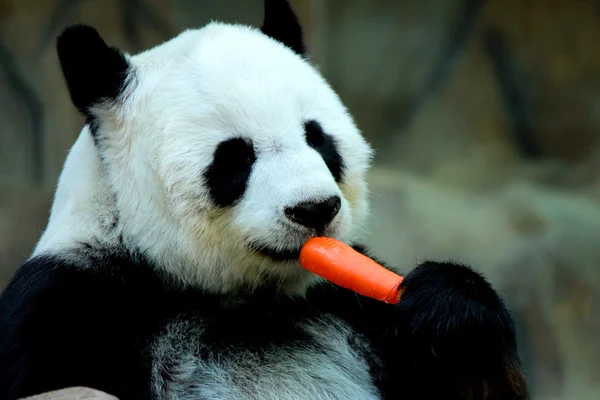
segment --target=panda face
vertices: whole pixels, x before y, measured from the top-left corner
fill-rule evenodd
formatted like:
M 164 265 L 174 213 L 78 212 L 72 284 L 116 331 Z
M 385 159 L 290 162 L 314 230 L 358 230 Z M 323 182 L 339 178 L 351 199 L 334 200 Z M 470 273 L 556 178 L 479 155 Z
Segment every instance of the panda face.
M 296 259 L 301 245 L 313 235 L 326 235 L 350 240 L 356 223 L 361 221 L 364 206 L 351 192 L 364 191 L 356 177 L 364 172 L 369 153 L 368 147 L 335 94 L 311 66 L 294 53 L 258 32 L 236 27 L 215 25 L 205 28 L 192 42 L 190 57 L 167 68 L 153 90 L 146 94 L 144 105 L 149 115 L 143 117 L 142 125 L 154 118 L 152 126 L 168 126 L 157 134 L 156 143 L 160 143 L 152 157 L 159 161 L 161 180 L 167 183 L 167 193 L 181 220 L 195 220 L 193 224 L 217 223 L 228 241 L 235 240 L 247 251 L 257 252 L 276 260 Z M 181 77 L 197 77 L 189 81 Z
M 297 260 L 300 248 L 312 236 L 330 236 L 351 243 L 359 236 L 367 211 L 367 193 L 365 178 L 372 152 L 336 94 L 299 51 L 301 41 L 268 36 L 270 26 L 266 20 L 262 31 L 239 25 L 211 24 L 199 30 L 190 30 L 155 48 L 134 56 L 118 53 L 112 65 L 127 64 L 118 74 L 122 81 L 118 95 L 86 96 L 93 101 L 79 100 L 71 89 L 74 102 L 87 116 L 108 184 L 113 189 L 121 234 L 127 246 L 144 253 L 159 266 L 188 283 L 219 291 L 274 282 L 283 290 L 301 291 L 315 278 L 299 266 Z M 63 54 L 61 60 L 70 88 L 67 59 Z M 87 35 L 98 35 L 88 30 Z

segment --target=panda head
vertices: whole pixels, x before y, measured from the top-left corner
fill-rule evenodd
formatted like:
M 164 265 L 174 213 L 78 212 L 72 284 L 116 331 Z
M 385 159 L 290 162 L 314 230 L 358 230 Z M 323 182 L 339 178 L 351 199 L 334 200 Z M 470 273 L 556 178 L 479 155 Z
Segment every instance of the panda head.
M 111 226 L 96 230 L 95 236 L 117 237 L 128 250 L 143 253 L 154 265 L 185 283 L 220 292 L 274 284 L 282 291 L 300 292 L 316 278 L 301 268 L 297 261 L 300 247 L 312 236 L 331 236 L 349 243 L 356 241 L 367 213 L 367 190 L 365 178 L 372 152 L 337 95 L 306 58 L 300 25 L 290 5 L 284 0 L 265 0 L 265 20 L 261 29 L 213 22 L 199 30 L 188 30 L 171 40 L 140 54 L 130 55 L 108 45 L 93 28 L 82 25 L 67 28 L 57 41 L 59 60 L 73 103 L 88 120 L 79 140 L 89 140 L 88 154 L 70 155 L 70 159 L 98 159 L 92 174 L 85 177 L 89 182 L 73 183 L 82 166 L 67 160 L 61 181 L 69 181 L 65 171 L 71 168 L 70 191 L 110 191 L 110 201 L 98 202 L 87 196 L 84 220 L 112 213 L 116 219 Z M 59 187 L 52 213 L 58 214 L 58 198 L 68 198 Z

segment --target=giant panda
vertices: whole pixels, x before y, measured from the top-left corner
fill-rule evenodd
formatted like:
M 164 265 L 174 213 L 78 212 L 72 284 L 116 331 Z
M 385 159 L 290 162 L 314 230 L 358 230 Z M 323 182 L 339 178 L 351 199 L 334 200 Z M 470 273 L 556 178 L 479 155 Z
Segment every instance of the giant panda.
M 29 260 L 19 269 L 0 299 L 0 398 L 8 400 L 71 386 L 88 386 L 127 399 L 483 399 L 529 399 L 517 349 L 513 321 L 501 298 L 480 273 L 457 263 L 427 261 L 407 272 L 401 288 L 403 295 L 398 306 L 372 300 L 329 283 L 303 269 L 297 261 L 300 247 L 312 236 L 334 237 L 369 255 L 361 240 L 368 217 L 368 191 L 365 177 L 373 152 L 340 99 L 311 63 L 302 38 L 302 29 L 292 7 L 285 0 L 265 0 L 265 19 L 261 28 L 213 22 L 201 29 L 189 30 L 150 50 L 132 56 L 106 44 L 94 28 L 84 25 L 69 26 L 58 38 L 56 51 L 73 104 L 86 118 L 85 125 L 68 155 L 57 186 L 48 225 Z

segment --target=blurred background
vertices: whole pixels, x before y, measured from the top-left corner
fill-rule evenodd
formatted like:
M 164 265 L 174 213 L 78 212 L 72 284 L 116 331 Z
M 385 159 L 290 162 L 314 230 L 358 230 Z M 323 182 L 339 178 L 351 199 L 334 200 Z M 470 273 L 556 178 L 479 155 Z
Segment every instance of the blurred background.
M 303 22 L 313 60 L 343 98 L 378 155 L 370 177 L 373 213 L 368 240 L 380 257 L 407 270 L 426 258 L 459 260 L 473 265 L 485 274 L 505 297 L 517 320 L 520 346 L 535 399 L 600 399 L 600 170 L 600 2 L 593 0 L 294 0 L 294 4 Z M 107 41 L 133 53 L 157 44 L 190 27 L 198 27 L 214 19 L 261 25 L 262 0 L 0 0 L 0 291 L 29 254 L 45 226 L 56 180 L 67 152 L 84 123 L 71 104 L 59 71 L 54 42 L 61 29 L 74 22 L 94 24 Z

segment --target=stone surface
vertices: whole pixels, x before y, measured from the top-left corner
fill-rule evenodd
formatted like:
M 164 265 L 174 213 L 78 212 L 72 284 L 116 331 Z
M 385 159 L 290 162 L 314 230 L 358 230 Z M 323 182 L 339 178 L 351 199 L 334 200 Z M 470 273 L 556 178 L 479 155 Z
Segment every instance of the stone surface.
M 115 397 L 92 389 L 81 387 L 71 388 L 50 392 L 26 398 L 22 400 L 119 400 Z

